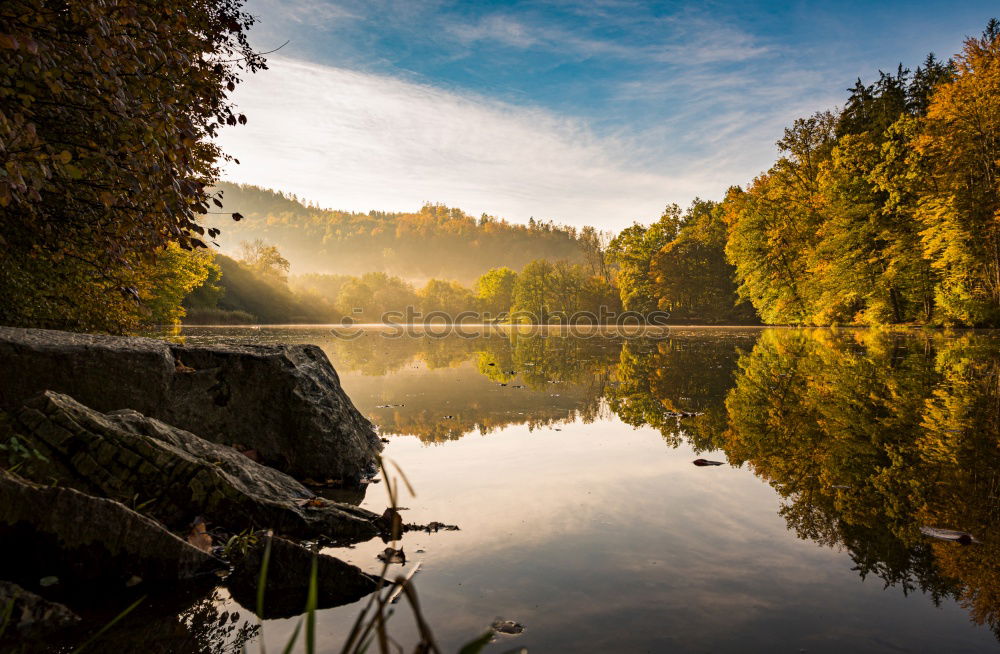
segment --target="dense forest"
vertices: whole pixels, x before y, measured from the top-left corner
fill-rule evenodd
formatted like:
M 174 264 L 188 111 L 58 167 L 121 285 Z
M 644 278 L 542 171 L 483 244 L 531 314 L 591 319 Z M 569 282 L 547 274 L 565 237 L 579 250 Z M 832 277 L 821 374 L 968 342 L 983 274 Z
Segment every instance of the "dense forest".
M 740 296 L 751 301 L 766 322 L 824 325 L 838 323 L 907 323 L 997 325 L 1000 320 L 1000 23 L 993 19 L 981 37 L 967 40 L 963 52 L 945 63 L 930 55 L 913 73 L 901 66 L 894 72 L 884 73 L 871 85 L 856 82 L 842 111 L 821 113 L 795 121 L 778 144 L 784 155 L 747 188 L 731 188 L 723 205 L 729 232 L 726 253 L 736 267 Z

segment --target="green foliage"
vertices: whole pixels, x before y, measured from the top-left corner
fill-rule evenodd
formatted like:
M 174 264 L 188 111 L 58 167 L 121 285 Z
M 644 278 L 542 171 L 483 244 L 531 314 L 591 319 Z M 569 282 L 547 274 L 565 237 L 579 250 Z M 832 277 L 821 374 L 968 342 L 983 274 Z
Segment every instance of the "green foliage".
M 218 277 L 221 273 L 220 269 L 213 261 L 214 257 L 212 252 L 207 250 L 183 250 L 176 243 L 172 243 L 159 253 L 144 278 L 148 285 L 140 294 L 141 299 L 150 312 L 148 322 L 158 325 L 169 325 L 178 324 L 186 312 L 182 305 L 182 301 L 193 289 L 212 284 L 208 280 L 210 276 Z
M 963 52 L 955 58 L 955 77 L 941 85 L 932 96 L 915 147 L 917 153 L 926 163 L 929 184 L 920 201 L 917 216 L 924 226 L 924 248 L 940 278 L 936 291 L 936 299 L 942 310 L 944 320 L 966 324 L 997 324 L 1000 319 L 1000 34 L 994 19 L 981 39 L 967 39 Z
M 475 298 L 472 292 L 457 282 L 432 279 L 419 291 L 420 305 L 425 316 L 433 312 L 442 312 L 453 319 L 464 311 L 474 311 L 476 306 Z
M 208 309 L 218 309 L 230 312 L 241 312 L 254 316 L 256 322 L 273 324 L 278 323 L 305 322 L 326 322 L 330 317 L 330 311 L 328 307 L 318 302 L 314 302 L 292 292 L 284 280 L 271 277 L 261 277 L 239 262 L 225 255 L 217 254 L 215 260 L 221 271 L 219 283 L 224 290 L 216 307 L 204 307 Z
M 606 253 L 614 273 L 615 282 L 619 290 L 621 303 L 625 310 L 647 314 L 657 309 L 658 299 L 650 273 L 652 259 L 666 244 L 677 237 L 682 220 L 680 207 L 674 204 L 667 207 L 657 222 L 647 228 L 637 223 L 625 229 L 610 242 Z
M 252 241 L 245 241 L 240 244 L 241 255 L 239 261 L 248 269 L 259 277 L 269 278 L 279 281 L 286 281 L 290 265 L 289 261 L 283 257 L 276 246 L 267 244 L 259 239 Z
M 614 290 L 603 278 L 592 276 L 585 266 L 564 261 L 551 262 L 544 260 L 537 260 L 528 264 L 517 277 L 513 293 L 512 322 L 524 322 L 535 320 L 544 323 L 554 322 L 567 323 L 573 313 L 588 312 L 596 317 L 588 319 L 592 322 L 601 315 L 602 306 L 611 311 L 618 309 Z
M 241 11 L 241 0 L 134 2 L 11 0 L 0 5 L 0 296 L 0 323 L 123 332 L 148 319 L 150 312 L 140 306 L 145 268 L 170 241 L 188 249 L 204 246 L 202 235 L 216 236 L 197 221 L 213 202 L 210 187 L 218 175 L 217 161 L 224 157 L 212 140 L 222 125 L 244 122 L 227 98 L 245 71 L 255 72 L 265 64 L 249 47 L 245 33 L 254 19 Z
M 509 311 L 513 304 L 514 291 L 517 278 L 517 273 L 506 267 L 491 269 L 478 278 L 475 284 L 475 294 L 482 312 L 488 313 L 495 317 Z
M 720 203 L 696 199 L 684 216 L 682 225 L 676 237 L 665 245 L 654 256 L 649 267 L 654 283 L 653 293 L 658 299 L 659 308 L 669 312 L 674 321 L 697 323 L 757 323 L 756 313 L 748 303 L 740 301 L 736 293 L 735 269 L 725 258 L 726 228 Z

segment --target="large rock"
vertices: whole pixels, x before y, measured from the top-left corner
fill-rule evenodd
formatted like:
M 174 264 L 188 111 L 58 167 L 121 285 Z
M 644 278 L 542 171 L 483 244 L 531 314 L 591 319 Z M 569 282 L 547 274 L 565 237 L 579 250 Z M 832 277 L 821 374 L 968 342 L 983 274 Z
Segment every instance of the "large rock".
M 256 451 L 262 462 L 298 478 L 341 479 L 350 483 L 372 473 L 382 445 L 369 422 L 358 412 L 340 386 L 339 378 L 322 350 L 312 345 L 250 345 L 182 346 L 154 339 L 117 337 L 42 330 L 0 327 L 0 410 L 17 410 L 29 399 L 47 390 L 65 393 L 85 405 L 103 412 L 129 408 L 217 443 L 239 445 Z
M 5 613 L 9 609 L 1 636 L 13 636 L 17 637 L 42 633 L 73 626 L 80 622 L 80 618 L 64 605 L 49 601 L 9 581 L 0 581 L 0 605 Z
M 248 528 L 269 529 L 293 536 L 357 542 L 378 535 L 378 515 L 352 505 L 340 504 L 320 498 L 286 474 L 256 463 L 231 447 L 215 444 L 129 409 L 105 414 L 89 409 L 66 395 L 48 391 L 28 401 L 14 416 L 12 430 L 42 457 L 29 457 L 22 461 L 22 475 L 39 482 L 50 482 L 136 506 L 174 530 L 184 530 L 198 516 L 235 534 Z
M 354 602 L 378 589 L 379 578 L 335 557 L 313 552 L 299 544 L 275 536 L 271 541 L 271 549 L 264 589 L 263 619 L 289 618 L 299 615 L 305 610 L 314 557 L 316 561 L 317 609 L 325 609 Z M 256 597 L 267 540 L 262 537 L 235 558 L 233 572 L 225 582 L 233 598 L 243 606 L 256 612 Z
M 124 588 L 125 583 L 134 577 L 150 583 L 189 579 L 226 569 L 223 562 L 187 543 L 150 518 L 139 514 L 114 500 L 94 497 L 73 489 L 38 485 L 0 468 L 0 540 L 3 544 L 3 555 L 0 559 L 0 577 L 21 583 L 37 584 L 41 577 L 53 577 L 63 584 L 109 581 L 114 588 Z

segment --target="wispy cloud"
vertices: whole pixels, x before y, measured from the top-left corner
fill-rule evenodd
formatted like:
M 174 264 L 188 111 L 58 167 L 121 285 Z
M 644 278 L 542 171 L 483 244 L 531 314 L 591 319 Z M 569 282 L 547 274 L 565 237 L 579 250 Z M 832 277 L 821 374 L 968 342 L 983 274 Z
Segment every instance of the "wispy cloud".
M 265 14 L 269 16 L 280 15 L 281 19 L 296 24 L 305 24 L 322 28 L 329 28 L 342 21 L 360 19 L 361 14 L 340 3 L 331 2 L 327 0 L 297 0 L 290 2 L 283 0 L 253 0 L 250 8 L 255 15 Z
M 545 50 L 584 57 L 607 57 L 651 63 L 698 64 L 744 61 L 774 53 L 772 48 L 749 34 L 735 28 L 699 15 L 688 14 L 640 20 L 616 18 L 602 11 L 589 17 L 598 19 L 602 28 L 614 27 L 618 38 L 603 38 L 592 35 L 593 29 L 587 25 L 575 30 L 564 29 L 547 22 L 501 13 L 486 14 L 473 21 L 449 21 L 444 28 L 462 43 L 468 45 L 481 42 L 489 42 L 516 48 Z
M 532 216 L 574 224 L 618 228 L 634 220 L 653 220 L 668 201 L 685 202 L 696 195 L 718 195 L 715 174 L 688 171 L 672 175 L 664 174 L 651 148 L 635 137 L 595 135 L 585 123 L 533 107 L 521 107 L 400 80 L 283 58 L 273 58 L 270 70 L 243 85 L 236 99 L 252 121 L 248 126 L 227 131 L 220 142 L 243 163 L 226 171 L 227 178 L 291 191 L 329 207 L 358 210 L 381 209 L 415 209 L 426 201 L 441 201 L 477 214 L 485 212 L 523 221 Z

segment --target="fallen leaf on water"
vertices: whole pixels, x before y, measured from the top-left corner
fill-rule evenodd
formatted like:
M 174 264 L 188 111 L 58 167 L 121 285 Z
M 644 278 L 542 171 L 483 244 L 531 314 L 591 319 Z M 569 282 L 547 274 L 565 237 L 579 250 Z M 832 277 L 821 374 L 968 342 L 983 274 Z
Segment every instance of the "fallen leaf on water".
M 703 459 L 695 459 L 692 463 L 697 466 L 720 466 L 725 464 L 722 462 Z
M 965 545 L 979 542 L 970 533 L 959 531 L 932 527 L 922 526 L 919 531 L 924 535 L 932 538 L 956 542 Z
M 207 533 L 206 523 L 202 517 L 196 517 L 193 523 L 191 530 L 188 535 L 187 542 L 203 552 L 210 553 L 212 548 L 213 540 L 211 535 Z

